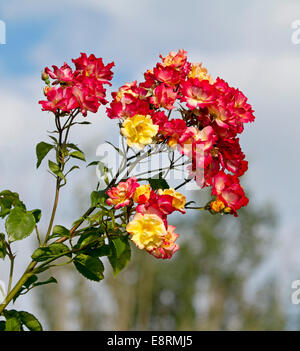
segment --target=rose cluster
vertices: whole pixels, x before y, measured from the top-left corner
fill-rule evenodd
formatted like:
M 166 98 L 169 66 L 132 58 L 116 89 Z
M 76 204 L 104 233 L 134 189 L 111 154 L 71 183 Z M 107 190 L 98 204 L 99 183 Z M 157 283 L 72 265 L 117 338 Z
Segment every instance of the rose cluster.
M 100 105 L 108 103 L 105 99 L 106 93 L 105 84 L 112 85 L 108 82 L 112 79 L 113 74 L 111 69 L 114 65 L 113 62 L 106 65 L 103 64 L 102 58 L 97 58 L 92 54 L 88 57 L 85 53 L 81 53 L 80 57 L 72 60 L 75 65 L 75 71 L 66 63 L 59 68 L 53 64 L 51 71 L 47 66 L 42 74 L 42 78 L 47 85 L 43 92 L 48 100 L 38 101 L 42 106 L 42 110 L 55 113 L 59 112 L 69 114 L 75 109 L 79 109 L 83 116 L 86 116 L 88 111 L 96 113 Z M 50 84 L 50 78 L 53 80 Z
M 175 242 L 179 235 L 174 232 L 176 226 L 168 225 L 167 216 L 176 211 L 185 213 L 184 209 L 186 201 L 185 196 L 171 188 L 167 189 L 154 191 L 149 184 L 144 184 L 140 185 L 135 177 L 125 181 L 121 181 L 117 186 L 110 188 L 107 192 L 108 197 L 107 204 L 114 206 L 115 209 L 126 207 L 127 214 L 135 213 L 133 217 L 126 226 L 126 231 L 131 235 L 131 239 L 139 249 L 143 249 L 157 258 L 168 259 L 180 248 Z
M 244 94 L 239 90 L 230 86 L 221 78 L 214 79 L 208 75 L 207 70 L 201 63 L 190 63 L 187 59 L 187 54 L 183 49 L 177 52 L 171 52 L 165 57 L 160 56 L 162 61 L 158 62 L 152 70 L 147 70 L 144 74 L 145 81 L 128 83 L 112 94 L 113 99 L 107 110 L 108 117 L 112 119 L 120 118 L 121 134 L 126 137 L 128 146 L 142 150 L 146 145 L 153 143 L 167 143 L 170 147 L 175 148 L 190 160 L 188 168 L 190 178 L 194 179 L 200 187 L 212 187 L 212 200 L 209 206 L 210 211 L 237 215 L 237 210 L 247 205 L 248 200 L 238 178 L 245 173 L 249 165 L 241 149 L 238 136 L 243 131 L 245 123 L 254 121 L 253 110 Z M 178 114 L 174 118 L 170 118 L 173 111 Z

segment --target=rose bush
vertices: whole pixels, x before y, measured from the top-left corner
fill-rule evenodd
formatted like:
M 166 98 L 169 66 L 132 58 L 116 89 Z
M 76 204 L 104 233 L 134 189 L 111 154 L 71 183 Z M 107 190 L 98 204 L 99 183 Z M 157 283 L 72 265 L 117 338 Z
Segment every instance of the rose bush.
M 63 259 L 63 264 L 72 263 L 79 273 L 92 281 L 101 281 L 104 277 L 103 257 L 107 257 L 116 275 L 129 263 L 131 255 L 131 242 L 139 249 L 145 251 L 158 259 L 170 259 L 179 249 L 176 227 L 169 223 L 169 215 L 176 212 L 183 216 L 189 209 L 204 210 L 216 214 L 238 216 L 238 210 L 249 203 L 239 179 L 247 171 L 248 165 L 240 146 L 238 135 L 243 132 L 245 123 L 254 121 L 253 111 L 243 93 L 220 78 L 213 79 L 201 63 L 189 63 L 185 50 L 179 50 L 161 58 L 154 68 L 146 70 L 143 81 L 127 83 L 112 93 L 112 99 L 106 110 L 107 117 L 118 121 L 122 144 L 113 148 L 120 154 L 121 161 L 114 175 L 109 166 L 99 161 L 93 161 L 89 165 L 101 168 L 105 189 L 99 191 L 99 184 L 90 196 L 91 203 L 87 211 L 68 228 L 55 223 L 55 216 L 62 187 L 66 185 L 70 175 L 78 166 L 68 166 L 71 159 L 85 162 L 85 155 L 79 147 L 69 141 L 72 126 L 90 123 L 78 118 L 98 111 L 99 107 L 108 103 L 106 99 L 106 86 L 111 85 L 113 62 L 105 65 L 102 59 L 82 53 L 80 57 L 73 60 L 74 68 L 65 63 L 60 67 L 45 68 L 41 76 L 45 84 L 43 100 L 39 101 L 43 111 L 47 111 L 55 123 L 55 131 L 49 135 L 51 142 L 40 142 L 36 148 L 38 168 L 46 156 L 52 154 L 55 160 L 48 160 L 49 171 L 55 178 L 56 184 L 53 208 L 46 233 L 42 236 L 37 227 L 41 217 L 41 210 L 28 210 L 17 193 L 7 190 L 0 192 L 0 217 L 5 220 L 6 233 L 0 234 L 0 258 L 11 260 L 7 293 L 0 307 L 0 313 L 3 317 L 0 323 L 0 330 L 42 330 L 41 325 L 33 315 L 25 311 L 7 310 L 8 304 L 38 286 L 57 282 L 52 276 L 46 281 L 40 281 L 39 274 L 54 266 L 58 266 L 57 259 Z M 12 282 L 15 257 L 13 243 L 30 235 L 35 230 L 38 244 L 24 273 L 13 287 Z M 211 187 L 211 198 L 206 204 L 194 205 L 178 190 L 193 180 L 200 189 Z M 146 172 L 135 174 L 137 166 L 151 157 L 163 153 L 168 155 L 169 165 L 157 169 L 152 168 Z M 189 175 L 178 184 L 168 185 L 167 175 L 183 165 Z

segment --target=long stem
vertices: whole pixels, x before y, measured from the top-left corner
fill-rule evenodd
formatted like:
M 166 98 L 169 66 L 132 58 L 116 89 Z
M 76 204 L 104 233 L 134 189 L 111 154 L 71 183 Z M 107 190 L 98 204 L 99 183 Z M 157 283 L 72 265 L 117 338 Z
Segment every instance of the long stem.
M 35 228 L 37 239 L 40 247 L 41 245 L 42 247 L 42 245 L 39 232 L 38 227 L 36 224 Z
M 7 295 L 4 301 L 0 306 L 0 316 L 5 308 L 19 291 L 22 287 L 24 283 L 28 280 L 28 278 L 34 274 L 33 271 L 38 262 L 34 261 L 31 261 L 24 273 L 11 291 L 12 279 L 13 268 L 13 264 L 11 261 L 11 266 L 9 283 Z M 60 188 L 61 178 L 57 176 L 55 195 L 55 197 L 51 216 L 45 239 L 43 246 L 46 246 L 49 237 L 51 232 L 56 212 L 58 203 L 59 195 Z M 63 172 L 64 164 L 64 159 L 62 153 L 62 137 L 63 129 L 61 126 L 59 113 L 55 117 L 55 121 L 58 131 L 59 135 L 58 152 L 58 162 L 61 169 Z M 68 134 L 70 128 L 70 124 L 67 130 L 66 137 L 63 143 L 66 143 Z
M 15 258 L 11 259 L 10 267 L 9 282 L 7 291 L 7 295 L 9 294 L 11 289 L 13 276 L 14 266 L 14 259 Z
M 2 285 L 0 285 L 0 292 L 2 295 L 4 299 L 6 295 L 5 294 L 4 287 L 3 289 Z
M 68 137 L 70 129 L 71 126 L 73 121 L 78 114 L 79 112 L 78 110 L 75 114 L 70 117 L 70 122 L 68 126 L 66 128 L 67 128 L 64 141 L 63 144 L 65 146 L 67 142 Z M 65 128 L 65 126 L 63 127 Z
M 14 263 L 15 257 L 11 250 L 9 243 L 6 243 L 6 247 L 7 247 L 8 254 L 10 261 L 10 265 L 9 280 L 7 292 L 6 296 L 7 295 L 8 295 L 11 289 L 13 276 L 14 267 Z
M 43 246 L 45 246 L 46 245 L 48 240 L 51 233 L 52 228 L 54 220 L 55 217 L 58 204 L 60 188 L 60 179 L 61 178 L 57 177 L 56 188 L 55 194 L 55 198 L 54 202 L 51 216 L 48 228 L 44 242 Z
M 23 285 L 28 279 L 29 277 L 33 275 L 32 269 L 33 270 L 37 263 L 36 261 L 32 261 L 27 268 L 22 276 L 19 280 L 14 287 L 6 297 L 4 301 L 0 306 L 0 315 L 1 315 L 4 309 L 19 291 Z

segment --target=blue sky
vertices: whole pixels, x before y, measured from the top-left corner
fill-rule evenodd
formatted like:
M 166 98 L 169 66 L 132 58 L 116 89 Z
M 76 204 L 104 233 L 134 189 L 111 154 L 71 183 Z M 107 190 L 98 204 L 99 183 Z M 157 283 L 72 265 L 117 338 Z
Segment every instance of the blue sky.
M 205 1 L 191 0 L 182 1 L 100 0 L 54 1 L 48 2 L 28 0 L 24 2 L 13 0 L 2 0 L 0 4 L 0 19 L 7 23 L 7 45 L 0 45 L 0 101 L 2 109 L 1 116 L 0 139 L 1 156 L 0 163 L 2 188 L 17 189 L 31 208 L 39 207 L 46 211 L 50 206 L 52 194 L 49 190 L 53 184 L 44 168 L 37 173 L 34 167 L 34 149 L 37 142 L 46 139 L 46 130 L 51 130 L 51 116 L 41 112 L 37 102 L 41 97 L 40 71 L 46 66 L 60 65 L 84 52 L 102 56 L 105 62 L 115 61 L 113 88 L 141 77 L 142 72 L 154 65 L 160 53 L 166 55 L 170 50 L 187 49 L 191 61 L 203 62 L 213 77 L 220 76 L 244 92 L 255 110 L 256 122 L 246 128 L 241 138 L 241 144 L 249 162 L 249 170 L 242 183 L 251 191 L 250 206 L 267 201 L 272 202 L 280 215 L 279 236 L 276 240 L 277 249 L 270 262 L 271 270 L 279 270 L 284 277 L 286 271 L 293 271 L 298 263 L 299 240 L 299 185 L 300 75 L 300 46 L 292 43 L 292 22 L 300 17 L 300 3 L 296 0 L 254 0 L 250 1 L 222 0 Z M 90 159 L 94 158 L 96 148 L 108 134 L 112 142 L 117 136 L 115 123 L 107 119 L 103 110 L 88 119 L 95 124 L 74 132 L 74 141 L 87 148 Z M 58 219 L 68 221 L 72 213 L 80 213 L 81 207 L 68 211 L 73 196 L 65 195 Z M 74 183 L 82 182 L 84 176 L 75 175 Z M 87 193 L 95 185 L 90 183 L 86 185 Z M 77 185 L 69 185 L 73 195 Z

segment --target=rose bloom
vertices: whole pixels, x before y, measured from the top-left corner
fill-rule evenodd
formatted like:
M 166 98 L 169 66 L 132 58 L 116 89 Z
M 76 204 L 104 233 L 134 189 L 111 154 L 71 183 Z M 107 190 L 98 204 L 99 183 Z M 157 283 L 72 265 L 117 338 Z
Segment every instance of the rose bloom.
M 197 78 L 200 80 L 208 80 L 212 85 L 214 82 L 214 81 L 207 72 L 207 69 L 201 65 L 203 64 L 201 63 L 195 63 L 197 64 L 192 63 L 190 73 L 189 71 L 188 78 Z
M 175 243 L 175 242 L 179 236 L 179 234 L 176 234 L 174 231 L 176 227 L 171 225 L 168 226 L 166 237 L 165 235 L 163 242 L 160 247 L 159 247 L 149 253 L 157 258 L 166 259 L 170 259 L 173 255 L 179 249 L 179 245 Z
M 177 94 L 172 87 L 166 86 L 166 85 L 162 83 L 155 88 L 153 92 L 153 96 L 151 97 L 150 98 L 150 103 L 154 105 L 157 108 L 163 107 L 169 110 L 171 110 L 175 108 L 174 104 L 177 97 Z
M 153 69 L 153 73 L 155 77 L 155 79 L 167 85 L 172 86 L 179 84 L 182 78 L 182 73 L 171 66 L 164 66 L 160 63 L 157 63 L 156 67 Z
M 210 84 L 208 80 L 200 80 L 196 78 L 189 78 L 188 80 L 182 83 L 182 96 L 181 101 L 186 102 L 187 108 L 194 109 L 198 107 L 205 107 L 215 103 L 216 97 L 216 93 L 214 87 Z
M 64 63 L 64 65 L 60 68 L 54 65 L 52 66 L 53 68 L 53 73 L 47 66 L 45 69 L 45 73 L 49 75 L 52 79 L 56 79 L 57 80 L 53 82 L 53 84 L 57 84 L 61 82 L 66 83 L 71 83 L 74 79 L 74 74 L 70 66 L 66 63 Z
M 249 201 L 245 195 L 244 191 L 239 182 L 239 179 L 235 176 L 229 174 L 225 174 L 224 171 L 221 171 L 214 177 L 212 190 L 212 194 L 217 196 L 227 207 L 231 208 L 235 216 L 237 216 L 236 211 L 242 207 L 247 205 Z
M 132 147 L 136 147 L 138 149 L 142 149 L 153 141 L 153 137 L 155 137 L 158 131 L 159 127 L 158 125 L 154 125 L 150 115 L 143 115 L 137 114 L 132 117 L 127 118 L 122 124 L 121 133 L 127 138 L 127 142 L 128 146 Z
M 173 119 L 169 121 L 168 121 L 163 125 L 162 129 L 162 133 L 164 137 L 168 138 L 168 145 L 171 147 L 175 147 L 177 144 L 180 138 L 185 132 L 187 128 L 186 122 L 184 120 L 180 119 Z
M 113 187 L 106 192 L 109 197 L 106 201 L 108 205 L 113 205 L 117 210 L 121 207 L 127 206 L 131 203 L 131 199 L 135 191 L 135 190 L 139 185 L 137 182 L 136 178 L 129 178 L 128 180 L 124 182 L 120 182 L 116 187 Z
M 168 195 L 172 196 L 172 206 L 176 209 L 183 213 L 185 213 L 184 208 L 186 201 L 186 197 L 180 193 L 175 191 L 175 189 L 171 188 L 163 190 L 159 189 L 158 192 L 159 195 Z
M 144 204 L 149 200 L 151 192 L 151 188 L 150 185 L 146 184 L 143 184 L 136 188 L 135 192 L 133 195 L 133 199 L 136 203 L 140 204 Z
M 174 66 L 175 68 L 179 68 L 185 65 L 187 61 L 187 53 L 185 50 L 181 50 L 181 48 L 178 52 L 172 51 L 165 57 L 164 58 L 161 54 L 160 56 L 165 66 Z
M 131 235 L 131 240 L 135 243 L 138 248 L 143 249 L 150 251 L 154 250 L 159 247 L 163 242 L 164 237 L 166 236 L 167 232 L 165 225 L 163 221 L 160 217 L 155 214 L 146 214 L 136 213 L 132 220 L 128 223 L 126 227 L 126 231 Z

